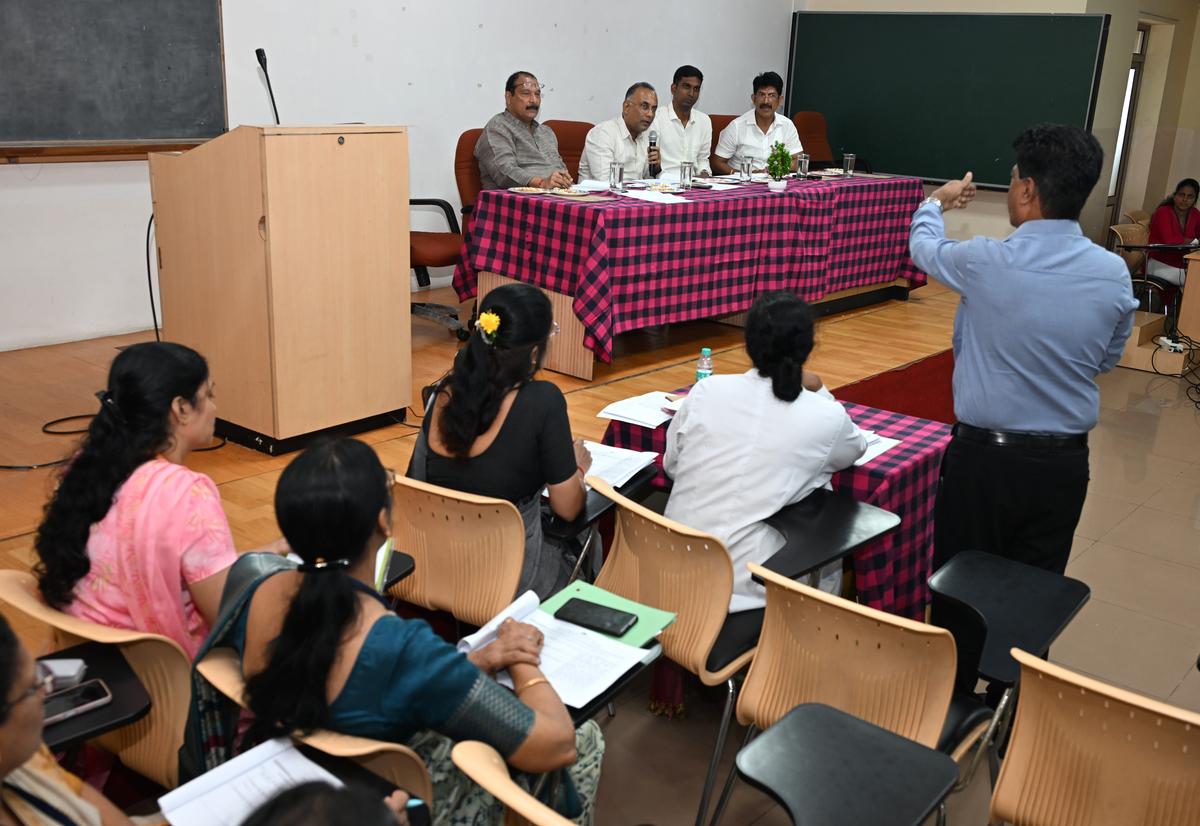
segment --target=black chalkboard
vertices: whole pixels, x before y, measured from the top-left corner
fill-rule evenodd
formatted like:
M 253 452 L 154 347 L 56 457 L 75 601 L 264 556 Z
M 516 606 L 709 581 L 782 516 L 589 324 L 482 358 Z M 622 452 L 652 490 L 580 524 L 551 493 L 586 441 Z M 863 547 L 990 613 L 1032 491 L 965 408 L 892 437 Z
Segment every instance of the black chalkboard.
M 786 112 L 817 111 L 826 115 L 829 142 L 838 163 L 844 151 L 869 160 L 875 171 L 915 175 L 933 181 L 943 181 L 973 170 L 976 182 L 1007 188 L 1013 163 L 1012 140 L 1027 127 L 1039 123 L 1064 123 L 1090 129 L 1108 25 L 1106 15 L 884 13 L 796 12 L 794 16 Z
M 219 0 L 0 0 L 0 144 L 70 144 L 74 142 L 197 141 L 220 135 L 226 127 Z

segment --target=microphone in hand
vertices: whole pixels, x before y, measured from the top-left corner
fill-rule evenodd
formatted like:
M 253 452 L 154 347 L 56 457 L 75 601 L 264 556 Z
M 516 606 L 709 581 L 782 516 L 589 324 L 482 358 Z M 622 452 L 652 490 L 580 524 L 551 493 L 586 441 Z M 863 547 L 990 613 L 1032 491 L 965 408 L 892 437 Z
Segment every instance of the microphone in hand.
M 656 131 L 652 129 L 649 133 L 648 140 L 648 150 L 657 154 L 657 149 L 658 135 Z M 661 164 L 656 162 L 649 163 L 649 173 L 651 177 L 657 177 L 661 172 Z

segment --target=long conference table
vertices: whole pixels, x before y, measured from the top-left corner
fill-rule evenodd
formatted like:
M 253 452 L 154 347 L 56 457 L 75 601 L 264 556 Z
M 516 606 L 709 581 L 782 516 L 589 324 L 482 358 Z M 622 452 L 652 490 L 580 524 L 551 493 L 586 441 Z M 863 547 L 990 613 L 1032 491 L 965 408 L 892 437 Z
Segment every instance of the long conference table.
M 551 340 L 545 367 L 590 380 L 595 359 L 611 362 L 614 336 L 640 328 L 744 313 L 761 293 L 789 290 L 812 303 L 874 292 L 898 296 L 927 282 L 907 253 L 910 217 L 924 194 L 918 178 L 856 175 L 818 180 L 790 180 L 784 193 L 769 193 L 765 184 L 742 184 L 724 191 L 693 189 L 678 195 L 686 202 L 658 203 L 602 192 L 582 198 L 492 190 L 479 192 L 452 282 L 462 302 L 512 280 L 534 284 L 548 293 L 562 333 Z

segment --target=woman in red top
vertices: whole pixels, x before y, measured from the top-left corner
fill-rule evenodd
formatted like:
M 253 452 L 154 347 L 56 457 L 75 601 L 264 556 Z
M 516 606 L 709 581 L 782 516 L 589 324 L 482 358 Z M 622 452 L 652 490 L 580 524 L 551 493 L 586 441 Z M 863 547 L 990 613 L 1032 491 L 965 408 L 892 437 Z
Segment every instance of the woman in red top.
M 1196 207 L 1197 196 L 1200 191 L 1200 183 L 1191 178 L 1186 178 L 1178 184 L 1173 195 L 1158 206 L 1152 216 L 1149 229 L 1149 243 L 1178 244 L 1196 243 L 1200 233 L 1200 211 Z M 1184 259 L 1185 252 L 1180 250 L 1156 250 L 1149 252 L 1146 273 L 1177 285 L 1181 284 L 1186 266 Z

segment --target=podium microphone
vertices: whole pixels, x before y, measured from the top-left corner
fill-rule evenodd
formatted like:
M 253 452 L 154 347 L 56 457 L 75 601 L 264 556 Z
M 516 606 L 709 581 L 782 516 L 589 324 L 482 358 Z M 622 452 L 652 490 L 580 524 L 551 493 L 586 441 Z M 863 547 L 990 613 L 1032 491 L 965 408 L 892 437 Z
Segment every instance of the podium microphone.
M 649 149 L 657 149 L 658 133 L 653 129 L 649 131 L 648 144 Z M 649 167 L 649 173 L 651 177 L 658 177 L 662 169 L 660 164 L 651 164 Z
M 267 61 L 265 49 L 261 48 L 257 48 L 255 52 L 258 62 L 262 69 L 267 85 L 276 125 L 280 125 L 280 121 L 267 68 Z

